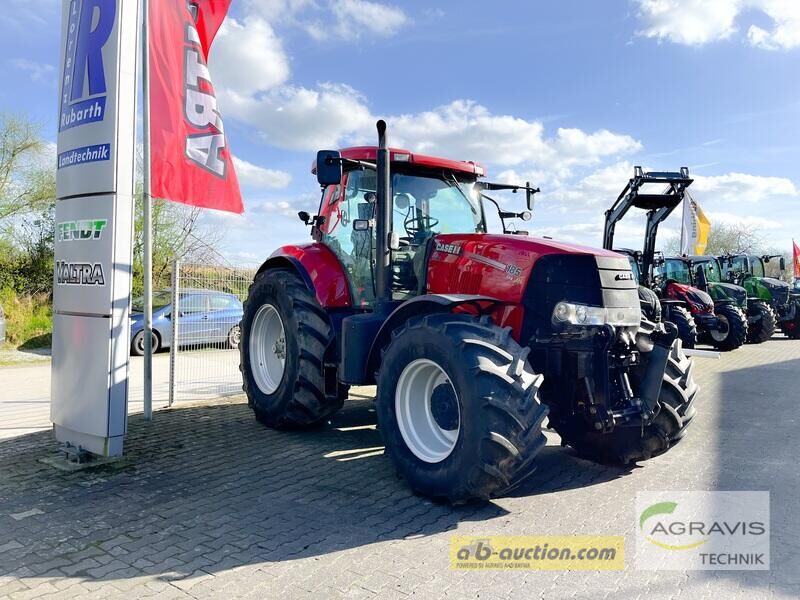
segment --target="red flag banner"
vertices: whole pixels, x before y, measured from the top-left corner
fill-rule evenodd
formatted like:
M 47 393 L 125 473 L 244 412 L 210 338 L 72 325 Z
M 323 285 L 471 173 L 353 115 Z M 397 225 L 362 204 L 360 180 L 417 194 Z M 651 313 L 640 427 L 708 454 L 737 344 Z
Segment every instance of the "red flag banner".
M 227 13 L 231 0 L 149 0 L 150 152 L 151 196 L 201 207 L 243 213 L 243 206 L 237 178 L 207 64 L 207 59 L 213 40 Z
M 794 273 L 794 277 L 800 278 L 800 247 L 793 239 L 793 259 Z

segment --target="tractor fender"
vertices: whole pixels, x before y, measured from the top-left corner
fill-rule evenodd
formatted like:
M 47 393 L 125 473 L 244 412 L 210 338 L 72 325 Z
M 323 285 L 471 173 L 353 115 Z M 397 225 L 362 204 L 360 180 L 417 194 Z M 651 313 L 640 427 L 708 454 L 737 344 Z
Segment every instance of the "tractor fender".
M 481 302 L 487 302 L 497 304 L 505 304 L 502 300 L 488 296 L 460 294 L 427 294 L 412 298 L 394 309 L 380 327 L 372 343 L 368 361 L 367 374 L 371 377 L 379 368 L 381 356 L 381 351 L 390 341 L 392 332 L 411 317 L 444 312 L 450 312 L 456 307 L 463 304 Z
M 260 267 L 256 273 L 256 277 L 267 270 L 276 268 L 293 270 L 301 277 L 310 291 L 314 293 L 319 304 L 324 308 L 340 308 L 352 306 L 352 299 L 347 277 L 344 268 L 336 255 L 326 245 L 319 243 L 311 243 L 299 245 L 289 245 L 278 248 Z

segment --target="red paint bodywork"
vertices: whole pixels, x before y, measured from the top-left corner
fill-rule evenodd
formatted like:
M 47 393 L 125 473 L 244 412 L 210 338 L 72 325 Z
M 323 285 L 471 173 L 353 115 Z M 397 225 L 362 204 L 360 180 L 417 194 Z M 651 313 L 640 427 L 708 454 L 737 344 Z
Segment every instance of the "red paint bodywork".
M 485 295 L 509 303 L 496 309 L 493 314 L 494 320 L 502 326 L 511 326 L 515 337 L 519 332 L 523 317 L 522 299 L 535 263 L 539 257 L 550 254 L 580 254 L 596 256 L 621 256 L 609 251 L 542 239 L 511 235 L 477 234 L 440 234 L 434 238 L 439 247 L 447 246 L 450 251 L 437 250 L 435 245 L 428 264 L 427 279 L 427 289 L 428 293 Z
M 337 257 L 325 244 L 315 243 L 282 246 L 273 252 L 269 259 L 283 256 L 293 258 L 300 262 L 310 278 L 320 305 L 326 308 L 339 308 L 352 306 L 352 300 L 348 281 L 343 267 Z
M 665 294 L 667 298 L 686 302 L 692 314 L 713 314 L 714 310 L 713 305 L 709 307 L 700 307 L 697 303 L 693 302 L 689 299 L 689 292 L 694 288 L 691 286 L 672 281 L 667 284 L 665 291 Z
M 472 161 L 460 161 L 414 153 L 404 149 L 390 148 L 391 162 L 400 164 L 406 163 L 421 167 L 443 169 L 459 173 L 465 173 L 481 177 L 487 174 L 485 168 L 481 165 Z M 373 146 L 344 148 L 340 151 L 342 158 L 374 162 L 377 158 L 377 147 Z M 312 164 L 312 173 L 316 175 L 316 159 Z

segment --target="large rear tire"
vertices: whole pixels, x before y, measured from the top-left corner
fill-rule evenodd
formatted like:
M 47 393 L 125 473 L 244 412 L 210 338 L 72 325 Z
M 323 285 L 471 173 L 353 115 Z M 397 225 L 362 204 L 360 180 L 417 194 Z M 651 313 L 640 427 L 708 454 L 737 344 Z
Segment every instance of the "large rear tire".
M 771 339 L 776 329 L 776 316 L 772 308 L 766 302 L 760 301 L 751 303 L 748 307 L 748 316 L 756 317 L 753 322 L 748 322 L 747 343 L 758 344 L 763 343 Z
M 711 330 L 708 336 L 711 344 L 720 351 L 731 351 L 739 348 L 747 341 L 748 329 L 747 317 L 741 309 L 732 304 L 723 304 L 715 308 L 715 313 L 718 318 L 728 324 L 728 332 L 725 334 L 720 334 Z
M 564 443 L 574 448 L 582 458 L 605 464 L 629 464 L 650 459 L 666 452 L 684 437 L 686 429 L 695 415 L 694 401 L 699 389 L 693 378 L 694 363 L 683 353 L 682 342 L 678 339 L 673 344 L 664 374 L 659 398 L 660 410 L 650 425 L 645 427 L 617 427 L 609 433 L 599 433 L 589 430 L 584 423 L 576 419 L 552 423 Z M 647 362 L 647 354 L 643 354 L 642 363 L 637 370 L 631 374 L 634 388 L 638 387 L 638 375 L 644 372 Z
M 341 394 L 325 395 L 324 356 L 333 334 L 325 312 L 312 294 L 296 274 L 288 270 L 274 269 L 258 275 L 249 290 L 241 321 L 240 368 L 243 378 L 243 389 L 258 420 L 267 426 L 278 429 L 291 429 L 312 427 L 323 422 L 342 406 Z
M 697 327 L 694 319 L 691 314 L 686 308 L 679 306 L 670 306 L 667 319 L 678 327 L 678 338 L 681 340 L 683 348 L 690 349 L 695 348 L 698 335 Z
M 458 504 L 474 499 L 483 500 L 508 492 L 533 471 L 536 455 L 546 442 L 540 426 L 548 410 L 539 402 L 538 393 L 543 377 L 534 373 L 527 359 L 529 349 L 520 347 L 510 336 L 510 328 L 503 329 L 492 324 L 489 319 L 446 313 L 413 318 L 393 333 L 392 340 L 384 351 L 378 376 L 377 417 L 387 454 L 401 476 L 416 493 Z

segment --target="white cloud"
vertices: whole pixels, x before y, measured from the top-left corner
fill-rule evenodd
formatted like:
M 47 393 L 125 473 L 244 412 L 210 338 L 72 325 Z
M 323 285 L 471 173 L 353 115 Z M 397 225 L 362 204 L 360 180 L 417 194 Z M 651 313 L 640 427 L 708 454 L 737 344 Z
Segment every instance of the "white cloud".
M 216 37 L 210 56 L 209 67 L 217 89 L 232 89 L 241 94 L 250 94 L 271 89 L 283 84 L 288 80 L 290 73 L 289 63 L 281 42 L 267 21 L 251 15 L 242 22 L 229 18 L 225 20 Z
M 736 31 L 734 23 L 742 4 L 741 0 L 638 0 L 639 8 L 639 16 L 645 27 L 636 33 L 641 36 L 688 45 L 697 45 L 728 38 Z
M 773 21 L 773 28 L 769 31 L 752 24 L 747 33 L 748 39 L 751 45 L 770 50 L 782 49 L 786 50 L 800 46 L 800 3 L 795 0 L 757 0 L 760 7 Z
M 695 176 L 691 191 L 698 201 L 702 204 L 712 201 L 716 203 L 761 202 L 778 197 L 794 197 L 798 195 L 798 191 L 794 183 L 789 178 L 761 176 L 735 172 L 717 176 Z
M 237 175 L 241 186 L 252 188 L 284 188 L 288 186 L 291 180 L 291 175 L 283 171 L 263 168 L 238 158 L 234 157 L 234 162 Z
M 250 0 L 247 5 L 250 10 L 259 14 L 271 22 L 295 26 L 305 31 L 313 38 L 320 41 L 334 39 L 345 41 L 356 41 L 365 36 L 382 37 L 392 37 L 411 22 L 404 11 L 399 7 L 369 0 L 330 0 L 324 3 L 313 0 Z
M 753 46 L 771 50 L 792 48 L 800 46 L 800 3 L 795 0 L 635 0 L 639 7 L 638 16 L 644 27 L 636 33 L 641 36 L 686 45 L 700 45 L 729 38 L 738 32 L 737 22 L 749 11 L 760 12 L 772 21 L 772 27 L 768 30 L 753 24 L 747 30 L 747 40 Z
M 55 83 L 55 66 L 50 64 L 37 62 L 22 58 L 15 58 L 8 62 L 16 69 L 27 72 L 31 80 L 35 82 L 51 84 Z
M 350 87 L 342 84 L 322 83 L 315 89 L 293 86 L 285 86 L 264 94 L 248 95 L 231 91 L 225 94 L 222 103 L 225 113 L 257 129 L 266 143 L 288 149 L 312 151 L 326 147 L 334 147 L 357 131 L 366 127 L 372 119 L 363 97 Z
M 561 175 L 568 175 L 571 166 L 596 164 L 604 157 L 636 151 L 642 146 L 633 138 L 603 130 L 587 133 L 577 129 L 558 129 L 554 137 L 547 138 L 542 122 L 513 116 L 492 114 L 487 108 L 469 100 L 455 100 L 449 104 L 421 113 L 389 117 L 393 143 L 406 146 L 413 151 L 435 154 L 503 166 L 523 165 L 528 169 L 550 169 Z

